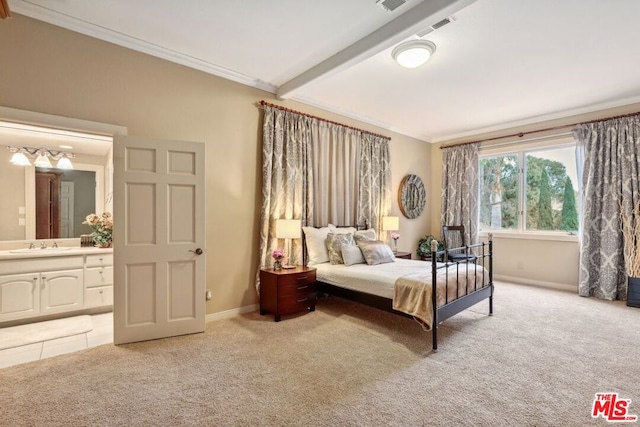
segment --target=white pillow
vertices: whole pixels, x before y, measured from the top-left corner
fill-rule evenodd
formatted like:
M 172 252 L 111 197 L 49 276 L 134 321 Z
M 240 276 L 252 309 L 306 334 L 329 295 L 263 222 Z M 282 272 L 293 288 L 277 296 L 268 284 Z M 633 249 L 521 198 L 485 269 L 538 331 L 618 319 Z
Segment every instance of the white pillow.
M 371 265 L 375 265 L 384 263 L 395 262 L 395 256 L 388 245 L 381 241 L 361 241 L 356 244 L 360 249 L 367 264 Z
M 365 263 L 365 260 L 361 251 L 359 247 L 355 245 L 343 244 L 342 243 L 341 248 L 343 261 L 346 266 L 357 264 Z
M 329 262 L 329 258 L 326 246 L 325 245 L 325 241 L 330 230 L 329 227 L 316 228 L 314 227 L 302 227 L 302 229 L 305 234 L 305 239 L 307 248 L 308 260 L 308 265 L 310 266 L 319 264 Z

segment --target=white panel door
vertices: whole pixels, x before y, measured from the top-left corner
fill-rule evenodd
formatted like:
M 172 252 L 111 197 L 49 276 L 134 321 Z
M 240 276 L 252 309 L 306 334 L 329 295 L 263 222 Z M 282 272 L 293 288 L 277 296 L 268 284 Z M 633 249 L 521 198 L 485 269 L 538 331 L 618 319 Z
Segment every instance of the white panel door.
M 60 225 L 59 238 L 74 238 L 74 182 L 61 181 L 59 200 L 60 202 Z
M 165 141 L 146 138 L 115 136 L 114 144 L 114 340 L 116 344 L 161 338 L 205 331 L 205 258 L 204 254 L 205 226 L 204 143 Z

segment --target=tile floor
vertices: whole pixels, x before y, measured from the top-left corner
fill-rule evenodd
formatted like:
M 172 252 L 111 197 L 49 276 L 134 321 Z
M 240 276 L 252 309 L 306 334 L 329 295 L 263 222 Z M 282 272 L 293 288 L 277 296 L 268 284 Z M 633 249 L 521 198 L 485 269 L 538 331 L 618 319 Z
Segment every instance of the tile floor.
M 87 333 L 46 341 L 30 344 L 23 346 L 0 350 L 0 369 L 15 365 L 43 359 L 54 356 L 105 344 L 113 343 L 113 312 L 90 316 L 92 317 L 93 329 Z M 34 323 L 32 327 L 37 328 L 38 323 Z

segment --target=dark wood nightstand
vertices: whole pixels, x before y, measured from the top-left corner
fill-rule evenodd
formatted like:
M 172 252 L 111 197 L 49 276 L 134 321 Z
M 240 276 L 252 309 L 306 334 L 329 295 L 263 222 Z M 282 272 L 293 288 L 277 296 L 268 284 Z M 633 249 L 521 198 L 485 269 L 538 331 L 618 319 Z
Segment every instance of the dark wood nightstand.
M 271 313 L 275 315 L 275 321 L 279 323 L 282 314 L 290 314 L 306 310 L 314 311 L 316 303 L 316 269 L 312 267 L 306 267 L 298 266 L 293 269 L 284 269 L 276 271 L 272 269 L 260 269 L 260 315 Z
M 404 252 L 398 251 L 395 253 L 394 254 L 396 258 L 409 259 L 409 260 L 412 259 L 412 255 L 411 252 Z

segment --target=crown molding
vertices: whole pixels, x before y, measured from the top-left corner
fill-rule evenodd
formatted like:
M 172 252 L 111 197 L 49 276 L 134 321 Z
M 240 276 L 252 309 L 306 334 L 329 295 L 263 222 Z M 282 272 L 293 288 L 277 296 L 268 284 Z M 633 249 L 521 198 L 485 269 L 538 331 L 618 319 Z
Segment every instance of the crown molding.
M 619 107 L 640 103 L 640 96 L 590 105 L 561 111 L 549 114 L 531 117 L 523 120 L 500 123 L 488 127 L 457 133 L 447 134 L 432 138 L 430 142 L 439 143 L 469 137 L 475 137 L 487 133 L 496 132 L 508 129 L 531 125 L 554 120 L 557 120 L 579 115 L 593 113 Z
M 276 93 L 277 87 L 273 84 L 221 67 L 203 60 L 168 49 L 91 23 L 23 0 L 12 2 L 13 12 L 95 38 L 156 57 L 226 79 L 271 93 Z

